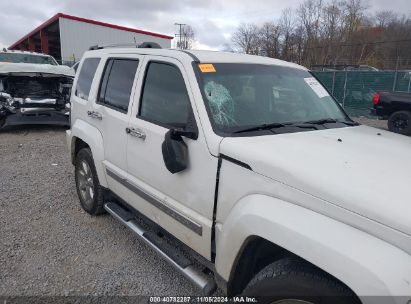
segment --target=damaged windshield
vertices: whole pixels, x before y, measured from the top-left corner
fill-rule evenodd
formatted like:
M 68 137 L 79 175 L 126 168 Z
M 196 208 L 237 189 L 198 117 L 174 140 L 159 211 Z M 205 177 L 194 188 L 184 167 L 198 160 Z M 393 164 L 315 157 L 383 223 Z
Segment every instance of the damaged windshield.
M 238 133 L 245 130 L 260 130 L 268 126 L 275 124 L 283 126 L 308 124 L 314 122 L 334 123 L 339 122 L 344 122 L 348 125 L 352 122 L 318 81 L 307 71 L 294 68 L 268 65 L 228 63 L 218 64 L 200 64 L 198 68 L 199 82 L 214 129 L 218 132 L 229 133 Z
M 38 55 L 22 53 L 17 53 L 3 52 L 5 53 L 0 53 L 0 62 L 15 63 L 23 63 L 40 64 L 44 64 L 57 65 L 57 63 L 53 57 L 49 56 Z

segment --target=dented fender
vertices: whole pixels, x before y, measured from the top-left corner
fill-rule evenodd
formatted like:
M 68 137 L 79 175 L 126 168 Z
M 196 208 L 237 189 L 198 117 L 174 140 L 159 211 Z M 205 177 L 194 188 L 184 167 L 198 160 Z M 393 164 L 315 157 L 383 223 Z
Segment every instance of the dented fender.
M 234 272 L 235 262 L 243 246 L 250 237 L 261 237 L 301 257 L 334 276 L 351 288 L 359 296 L 411 296 L 411 256 L 402 250 L 358 229 L 303 207 L 263 194 L 253 194 L 241 198 L 235 205 L 223 223 L 217 224 L 216 229 L 217 241 L 216 270 L 223 279 L 229 281 Z M 363 304 L 372 298 L 364 297 Z

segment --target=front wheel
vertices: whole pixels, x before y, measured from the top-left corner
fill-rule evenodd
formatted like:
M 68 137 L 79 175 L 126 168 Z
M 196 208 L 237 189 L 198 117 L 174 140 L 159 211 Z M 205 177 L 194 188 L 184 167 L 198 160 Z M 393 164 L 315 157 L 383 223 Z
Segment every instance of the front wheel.
M 104 213 L 104 203 L 103 188 L 100 186 L 91 151 L 89 148 L 83 148 L 77 153 L 75 161 L 75 179 L 77 192 L 79 197 L 82 208 L 88 213 L 92 215 L 98 215 Z
M 411 112 L 407 111 L 397 111 L 392 114 L 389 118 L 388 123 L 388 127 L 390 131 L 396 133 L 404 135 L 411 135 Z
M 322 304 L 326 303 L 343 304 L 360 303 L 357 297 L 345 286 L 328 275 L 311 265 L 303 262 L 295 258 L 284 258 L 269 265 L 264 268 L 252 279 L 243 292 L 244 296 L 257 297 L 259 303 L 288 304 Z

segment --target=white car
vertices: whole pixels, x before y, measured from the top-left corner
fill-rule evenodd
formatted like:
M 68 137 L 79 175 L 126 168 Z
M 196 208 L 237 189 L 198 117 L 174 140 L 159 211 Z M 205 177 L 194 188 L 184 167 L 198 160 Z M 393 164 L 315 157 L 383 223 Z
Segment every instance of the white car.
M 59 65 L 53 57 L 46 54 L 24 51 L 12 51 L 4 49 L 0 54 L 0 127 L 30 124 L 45 124 L 69 126 L 69 101 L 72 83 L 75 71 L 67 66 Z
M 67 131 L 67 141 L 75 171 L 75 182 L 82 207 L 93 216 L 107 211 L 131 230 L 201 289 L 203 293 L 210 294 L 217 284 L 227 295 L 268 296 L 260 300 L 278 303 L 409 303 L 411 297 L 411 138 L 357 124 L 348 117 L 340 106 L 304 67 L 278 60 L 255 56 L 207 51 L 187 51 L 143 48 L 104 48 L 86 52 L 80 63 L 73 85 L 72 96 L 71 129 Z M 143 227 L 135 220 L 136 216 L 153 222 L 192 251 L 206 272 L 163 240 L 163 236 Z

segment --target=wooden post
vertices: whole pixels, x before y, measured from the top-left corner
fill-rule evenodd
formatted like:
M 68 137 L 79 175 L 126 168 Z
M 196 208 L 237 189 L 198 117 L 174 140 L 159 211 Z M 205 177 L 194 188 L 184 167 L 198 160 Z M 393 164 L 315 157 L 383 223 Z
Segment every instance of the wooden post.
M 344 89 L 343 100 L 342 105 L 345 110 L 345 102 L 346 96 L 347 84 L 348 72 L 346 68 L 345 73 Z
M 48 35 L 46 31 L 47 30 L 42 29 L 40 32 L 41 48 L 42 53 L 49 54 L 49 46 Z
M 33 37 L 29 37 L 28 40 L 29 51 L 34 52 L 35 52 L 35 43 Z

